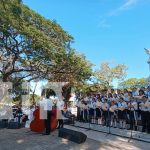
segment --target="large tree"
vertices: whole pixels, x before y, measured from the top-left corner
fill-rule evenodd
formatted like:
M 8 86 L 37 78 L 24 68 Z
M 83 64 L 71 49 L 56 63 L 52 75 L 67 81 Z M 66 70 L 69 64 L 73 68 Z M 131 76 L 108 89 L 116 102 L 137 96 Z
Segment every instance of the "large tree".
M 0 0 L 0 15 L 1 13 L 0 20 L 1 24 L 0 25 L 0 77 L 4 82 L 11 81 L 13 82 L 14 86 L 19 85 L 23 81 L 40 80 L 45 79 L 49 81 L 69 82 L 69 91 L 71 86 L 77 87 L 77 86 L 85 83 L 85 81 L 89 79 L 92 73 L 91 64 L 86 60 L 85 56 L 78 53 L 72 48 L 71 48 L 70 44 L 73 40 L 73 37 L 63 30 L 61 26 L 54 21 L 48 20 L 36 13 L 32 10 L 26 6 L 19 0 Z
M 101 85 L 104 85 L 104 87 L 109 88 L 112 86 L 112 82 L 116 79 L 119 80 L 123 80 L 125 77 L 127 73 L 126 70 L 127 72 L 127 67 L 125 65 L 121 64 L 116 65 L 115 67 L 111 67 L 110 64 L 111 63 L 105 62 L 101 64 L 100 69 L 99 69 L 95 72 L 95 76 L 98 81 Z
M 85 57 L 79 54 L 73 49 L 69 46 L 73 39 L 67 32 L 66 32 L 54 21 L 48 20 L 33 11 L 26 6 L 18 0 L 2 0 L 0 3 L 0 14 L 4 14 L 0 16 L 0 62 L 1 60 L 0 69 L 0 75 L 3 81 L 11 81 L 12 77 L 21 80 L 26 79 L 24 80 L 30 81 L 36 79 L 46 79 L 50 81 L 66 81 L 74 83 L 77 81 L 82 82 L 90 77 L 91 73 L 91 65 L 85 58 Z
M 29 81 L 33 79 L 40 78 L 44 78 L 49 71 L 50 65 L 52 68 L 55 64 L 55 60 L 62 52 L 65 56 L 69 52 L 65 49 L 72 39 L 72 37 L 62 29 L 60 25 L 55 22 L 48 20 L 31 10 L 26 6 L 17 0 L 2 0 L 0 3 L 0 14 L 4 14 L 0 16 L 0 59 L 1 63 L 0 67 L 0 71 L 3 81 L 9 81 L 11 77 L 17 76 L 21 77 L 21 79 L 25 78 L 29 80 Z

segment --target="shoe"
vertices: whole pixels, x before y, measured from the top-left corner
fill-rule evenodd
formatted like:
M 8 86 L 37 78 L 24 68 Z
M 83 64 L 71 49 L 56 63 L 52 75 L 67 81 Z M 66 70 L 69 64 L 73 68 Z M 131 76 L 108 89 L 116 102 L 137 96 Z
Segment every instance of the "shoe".
M 137 126 L 135 126 L 135 131 L 137 131 Z
M 50 135 L 50 133 L 42 133 L 42 135 Z

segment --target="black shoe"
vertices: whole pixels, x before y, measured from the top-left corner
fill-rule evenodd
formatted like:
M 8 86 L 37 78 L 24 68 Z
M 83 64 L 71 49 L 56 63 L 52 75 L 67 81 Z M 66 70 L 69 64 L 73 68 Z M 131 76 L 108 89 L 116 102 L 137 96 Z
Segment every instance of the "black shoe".
M 44 133 L 41 135 L 50 135 L 50 133 Z
M 135 126 L 135 131 L 137 131 L 137 126 Z
M 134 130 L 132 128 L 128 128 L 127 130 Z

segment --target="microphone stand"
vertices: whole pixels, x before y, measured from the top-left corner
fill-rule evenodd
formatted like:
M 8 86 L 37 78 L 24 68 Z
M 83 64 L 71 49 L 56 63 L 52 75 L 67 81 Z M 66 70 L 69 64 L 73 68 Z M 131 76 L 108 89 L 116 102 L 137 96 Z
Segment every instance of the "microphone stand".
M 108 112 L 108 133 L 105 135 L 107 136 L 111 134 L 110 129 L 111 128 L 110 123 L 111 122 L 110 113 L 109 109 L 107 110 Z
M 108 133 L 105 135 L 107 136 L 111 134 L 110 129 L 111 128 L 110 125 L 110 119 L 107 121 L 109 121 L 108 124 Z M 108 110 L 108 119 L 110 117 L 109 112 Z
M 132 122 L 131 118 L 132 120 L 131 115 L 131 97 L 130 99 L 130 114 L 129 118 L 130 122 L 130 127 L 131 127 L 131 123 Z M 128 141 L 129 142 L 132 140 L 133 136 L 133 126 L 131 129 L 131 133 Z

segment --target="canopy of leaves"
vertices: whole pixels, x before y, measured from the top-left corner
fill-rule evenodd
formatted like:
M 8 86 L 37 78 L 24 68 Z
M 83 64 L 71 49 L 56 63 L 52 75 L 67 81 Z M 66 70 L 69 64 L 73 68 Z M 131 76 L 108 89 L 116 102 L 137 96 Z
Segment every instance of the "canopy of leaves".
M 0 67 L 0 71 L 1 77 L 3 81 L 10 81 L 12 78 L 25 79 L 29 81 L 37 79 L 47 79 L 51 81 L 66 81 L 74 83 L 78 81 L 83 82 L 90 77 L 92 71 L 90 63 L 86 60 L 84 56 L 77 54 L 74 49 L 70 48 L 70 44 L 73 40 L 72 36 L 71 36 L 66 32 L 54 21 L 48 20 L 33 11 L 18 0 L 2 0 L 0 3 L 0 14 L 4 14 L 0 16 L 0 60 L 1 62 Z
M 121 82 L 119 86 L 121 87 L 119 88 L 127 89 L 125 88 L 129 89 L 136 88 L 144 87 L 148 84 L 148 80 L 145 78 L 141 78 L 139 79 L 135 78 L 131 78 L 126 80 L 122 82 Z
M 110 67 L 110 64 L 107 62 L 103 63 L 102 63 L 100 67 L 100 69 L 95 72 L 95 76 L 100 83 L 101 84 L 108 88 L 112 85 L 112 83 L 115 79 L 119 80 L 123 80 L 125 77 L 127 73 L 126 74 L 127 68 L 125 65 L 121 64 L 119 64 L 114 67 Z

